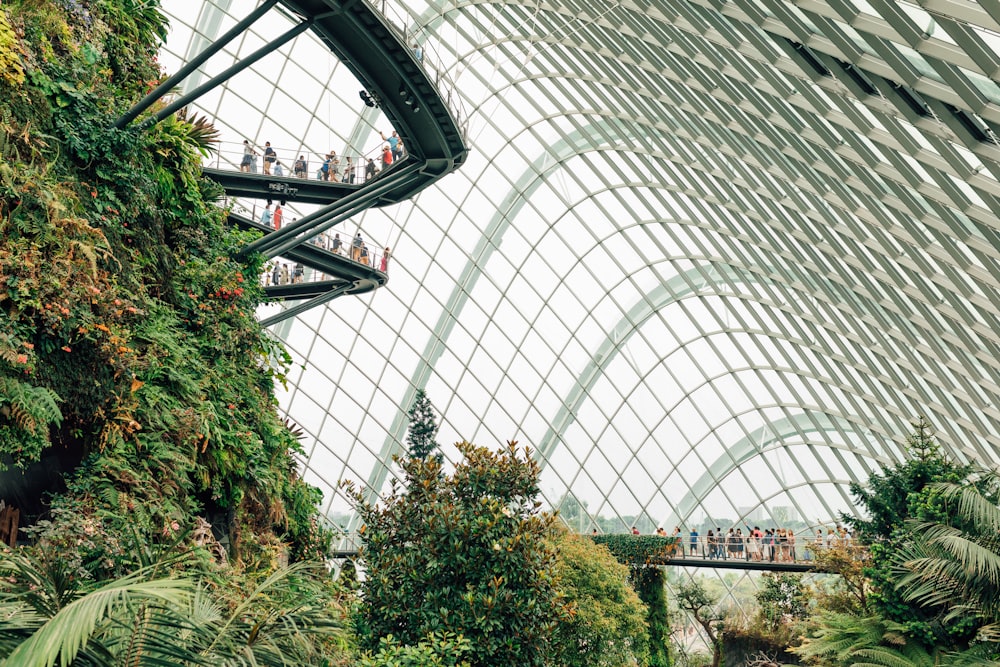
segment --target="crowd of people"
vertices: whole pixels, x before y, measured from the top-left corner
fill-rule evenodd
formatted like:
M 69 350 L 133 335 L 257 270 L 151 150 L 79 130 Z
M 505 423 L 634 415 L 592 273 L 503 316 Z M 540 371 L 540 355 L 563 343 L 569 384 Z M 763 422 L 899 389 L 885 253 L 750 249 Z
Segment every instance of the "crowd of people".
M 759 526 L 748 527 L 745 534 L 742 528 L 732 527 L 725 533 L 722 528 L 710 529 L 704 537 L 694 527 L 686 534 L 677 525 L 670 534 L 659 526 L 654 534 L 664 537 L 673 537 L 678 540 L 673 554 L 679 557 L 728 560 L 739 559 L 750 561 L 791 562 L 811 562 L 819 551 L 842 545 L 848 547 L 854 546 L 853 537 L 849 529 L 839 525 L 835 528 L 819 529 L 805 537 L 797 537 L 793 529 L 781 528 L 772 528 L 761 530 Z M 635 535 L 642 534 L 634 525 L 630 531 Z
M 362 158 L 355 161 L 349 156 L 341 160 L 334 149 L 325 154 L 315 174 L 318 180 L 330 182 L 354 183 L 368 181 L 405 156 L 404 143 L 395 130 L 388 138 L 383 131 L 379 133 L 383 143 L 379 153 L 380 166 L 376 165 L 374 158 L 367 158 L 367 162 L 362 166 Z M 377 266 L 379 271 L 387 273 L 391 257 L 390 247 L 383 248 L 380 257 L 370 251 L 367 244 L 360 233 L 345 243 L 338 234 L 319 233 L 310 240 L 312 244 L 335 254 L 348 257 L 352 260 L 366 266 Z M 262 174 L 266 175 L 285 176 L 285 166 L 279 158 L 277 152 L 268 140 L 260 152 L 257 145 L 244 138 L 239 171 L 246 173 L 257 173 L 258 156 L 263 156 Z M 301 283 L 306 280 L 306 272 L 302 264 L 276 261 L 268 266 L 261 279 L 265 286 Z M 284 209 L 280 203 L 273 206 L 269 201 L 261 211 L 258 220 L 263 225 L 279 231 L 284 223 Z M 292 164 L 291 176 L 298 178 L 309 178 L 309 161 L 303 153 Z M 324 280 L 328 278 L 325 274 L 318 273 L 310 280 Z
M 377 257 L 378 270 L 387 274 L 392 253 L 388 246 L 384 247 L 380 257 L 372 255 L 360 231 L 347 244 L 342 240 L 339 233 L 334 233 L 332 237 L 326 233 L 319 233 L 310 240 L 312 244 L 336 255 L 348 257 L 352 260 L 366 266 L 375 266 Z M 268 267 L 263 276 L 263 286 L 302 283 L 305 279 L 305 269 L 301 263 L 291 264 L 276 261 Z M 261 216 L 261 223 L 268 224 L 264 218 L 270 213 L 268 204 Z M 322 273 L 317 273 L 314 280 L 325 280 L 329 277 Z M 273 219 L 281 209 L 279 205 L 269 219 Z
M 378 164 L 375 157 L 353 159 L 348 155 L 341 160 L 334 149 L 323 155 L 315 174 L 315 178 L 322 181 L 354 184 L 370 180 L 404 157 L 405 151 L 403 142 L 396 131 L 392 132 L 387 138 L 384 132 L 379 132 L 383 143 L 378 152 Z M 263 175 L 286 176 L 287 164 L 283 163 L 269 141 L 265 143 L 260 153 L 256 144 L 244 138 L 242 156 L 239 166 L 241 173 L 258 173 L 258 157 L 263 156 L 262 171 Z M 290 176 L 305 179 L 310 178 L 310 161 L 304 153 L 292 161 Z

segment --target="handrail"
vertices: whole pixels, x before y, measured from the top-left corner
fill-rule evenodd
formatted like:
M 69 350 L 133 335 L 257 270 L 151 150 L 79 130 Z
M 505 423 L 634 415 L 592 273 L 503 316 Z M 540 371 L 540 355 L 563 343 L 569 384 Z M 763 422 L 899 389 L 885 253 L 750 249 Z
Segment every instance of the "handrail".
M 261 284 L 266 287 L 280 285 L 321 282 L 336 279 L 335 277 L 281 256 L 277 256 L 265 263 L 260 279 Z M 369 252 L 368 258 L 360 257 L 355 260 L 350 245 L 352 238 L 347 238 L 341 251 L 337 252 L 321 242 L 312 243 L 317 247 L 350 260 L 359 265 L 377 269 L 388 273 L 388 265 L 385 269 L 381 269 L 381 260 L 384 252 Z M 329 237 L 323 240 L 330 241 Z
M 265 262 L 259 277 L 260 284 L 265 287 L 304 283 L 322 282 L 339 278 L 302 264 L 294 259 L 279 255 Z M 377 252 L 368 249 L 368 256 L 363 256 L 359 251 L 356 259 L 352 247 L 353 237 L 348 236 L 343 240 L 339 251 L 333 249 L 333 240 L 340 232 L 329 233 L 324 231 L 317 234 L 305 244 L 311 245 L 359 265 L 387 273 L 392 257 L 391 250 L 385 268 L 381 264 L 384 251 L 380 246 Z M 234 214 L 256 223 L 254 228 L 258 229 L 265 224 L 256 217 L 251 217 L 250 211 L 238 202 L 234 202 Z M 367 242 L 361 243 L 367 250 Z M 276 267 L 279 273 L 274 273 Z
M 281 166 L 281 174 L 276 173 L 275 168 L 271 168 L 271 175 L 282 177 L 295 177 L 294 166 L 299 156 L 305 156 L 307 166 L 305 178 L 309 180 L 323 180 L 315 166 L 321 166 L 328 153 L 318 153 L 301 147 L 297 150 L 281 147 L 272 146 L 276 153 L 276 164 Z M 372 159 L 376 167 L 376 175 L 382 172 L 381 149 L 385 142 L 380 142 L 377 147 L 360 156 L 344 155 L 337 155 L 338 163 L 337 168 L 338 180 L 328 179 L 332 182 L 352 182 L 343 180 L 346 170 L 346 160 L 351 159 L 353 183 L 358 184 L 365 182 L 365 171 L 367 159 Z M 218 141 L 212 156 L 203 160 L 202 167 L 240 171 L 244 153 L 242 142 L 232 141 Z M 266 147 L 252 140 L 250 144 L 255 152 L 249 173 L 263 174 L 263 152 Z
M 405 3 L 398 0 L 363 0 L 366 4 L 381 15 L 390 27 L 394 29 L 405 44 L 411 47 L 415 43 L 419 46 L 421 55 L 415 59 L 430 76 L 440 98 L 449 109 L 463 138 L 468 136 L 468 116 L 457 93 L 458 87 L 443 65 L 445 61 L 432 43 L 425 38 L 421 43 L 421 37 L 434 36 L 429 32 L 425 33 L 423 27 L 414 30 Z
M 750 563 L 767 563 L 810 565 L 816 560 L 815 556 L 819 552 L 835 549 L 844 549 L 855 557 L 864 557 L 868 552 L 868 546 L 852 540 L 846 543 L 842 539 L 830 544 L 817 545 L 814 540 L 803 537 L 793 544 L 787 545 L 787 551 L 783 552 L 779 549 L 768 550 L 764 547 L 781 545 L 770 545 L 760 544 L 760 558 L 754 558 L 753 554 L 746 548 L 749 544 L 747 535 L 743 535 L 743 552 L 732 552 L 727 549 L 724 542 L 719 549 L 711 552 L 705 535 L 697 536 L 693 551 L 689 535 L 669 536 L 665 537 L 678 537 L 679 541 L 674 551 L 666 554 L 675 559 L 694 560 L 743 561 Z M 336 552 L 345 556 L 358 551 L 362 543 L 360 533 L 350 532 L 339 536 L 339 547 L 335 548 Z M 603 535 L 616 533 L 597 533 Z

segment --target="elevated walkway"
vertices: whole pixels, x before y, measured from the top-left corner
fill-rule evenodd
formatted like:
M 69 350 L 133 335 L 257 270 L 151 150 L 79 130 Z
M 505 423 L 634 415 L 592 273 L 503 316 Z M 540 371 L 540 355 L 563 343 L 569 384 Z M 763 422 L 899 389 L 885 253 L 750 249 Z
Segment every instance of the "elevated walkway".
M 260 230 L 263 236 L 240 251 L 243 256 L 261 252 L 269 258 L 285 257 L 326 275 L 327 279 L 266 287 L 269 299 L 301 301 L 281 314 L 281 320 L 339 295 L 364 293 L 386 284 L 385 274 L 309 244 L 310 239 L 365 209 L 404 201 L 459 167 L 469 154 L 462 126 L 448 99 L 442 96 L 432 69 L 426 67 L 406 43 L 406 35 L 367 0 L 266 0 L 117 120 L 113 127 L 122 129 L 278 4 L 301 22 L 216 76 L 174 100 L 143 121 L 144 125 L 157 122 L 176 112 L 304 32 L 311 29 L 360 81 L 370 102 L 380 108 L 405 145 L 406 157 L 366 183 L 341 183 L 205 168 L 204 174 L 220 183 L 229 196 L 271 199 L 319 205 L 320 209 L 277 231 L 236 215 L 229 220 L 243 228 Z M 279 320 L 267 318 L 265 325 Z
M 373 267 L 356 262 L 347 257 L 308 243 L 303 243 L 289 249 L 283 256 L 292 261 L 300 263 L 305 267 L 330 277 L 330 281 L 351 283 L 351 288 L 345 293 L 352 294 L 361 294 L 385 285 L 388 281 L 388 276 Z M 271 233 L 273 229 L 239 215 L 230 213 L 229 221 L 242 229 Z M 281 296 L 294 294 L 295 290 L 283 289 L 305 285 L 301 283 L 297 285 L 271 286 L 266 287 L 267 294 L 276 298 L 297 298 L 292 296 Z M 302 286 L 301 290 L 304 294 L 309 292 L 310 288 Z
M 756 561 L 740 559 L 665 558 L 650 561 L 649 565 L 660 566 L 706 568 L 751 571 L 763 571 L 805 573 L 814 572 L 829 572 L 829 570 L 820 569 L 813 562 L 788 562 Z M 360 550 L 355 549 L 341 549 L 333 552 L 332 557 L 338 559 L 358 559 Z
M 346 256 L 338 254 L 304 241 L 290 248 L 281 256 L 310 270 L 322 277 L 317 279 L 266 286 L 265 293 L 269 302 L 296 301 L 300 302 L 263 321 L 266 327 L 340 296 L 364 294 L 385 285 L 388 281 L 387 274 L 367 265 L 354 261 Z M 229 221 L 244 230 L 258 231 L 263 234 L 274 233 L 271 228 L 242 216 L 230 212 Z
M 358 186 L 325 183 L 321 186 L 342 194 L 338 201 L 248 246 L 244 252 L 263 252 L 270 256 L 285 252 L 294 238 L 308 238 L 329 228 L 363 209 L 403 201 L 459 167 L 468 154 L 462 129 L 425 68 L 405 42 L 405 35 L 399 32 L 369 2 L 353 0 L 282 0 L 282 4 L 304 21 L 310 22 L 312 30 L 355 75 L 398 133 L 406 149 L 406 157 L 400 164 L 394 164 L 377 178 Z M 226 177 L 230 187 L 260 180 L 256 175 L 238 173 Z
M 425 177 L 424 181 L 411 183 L 405 192 L 400 192 L 398 201 L 408 198 L 440 177 L 457 169 L 466 158 L 468 151 L 461 128 L 428 71 L 405 42 L 405 37 L 370 2 L 355 0 L 282 0 L 281 4 L 304 20 L 312 21 L 312 29 L 351 71 L 366 88 L 403 140 L 409 154 L 420 159 L 422 163 L 420 171 Z
M 280 176 L 247 173 L 226 169 L 203 167 L 203 174 L 221 185 L 228 196 L 258 199 L 271 199 L 304 204 L 327 205 L 346 197 L 364 187 L 366 183 L 354 184 L 297 178 L 292 176 Z M 380 206 L 395 202 L 387 200 L 376 200 L 370 206 Z

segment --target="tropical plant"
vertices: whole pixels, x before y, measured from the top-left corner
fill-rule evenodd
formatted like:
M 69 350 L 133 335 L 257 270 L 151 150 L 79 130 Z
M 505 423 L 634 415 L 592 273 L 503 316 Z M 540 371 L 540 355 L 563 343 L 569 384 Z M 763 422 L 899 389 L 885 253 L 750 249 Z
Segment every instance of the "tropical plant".
M 566 600 L 569 613 L 556 629 L 555 638 L 558 654 L 557 664 L 567 667 L 619 667 L 648 663 L 649 639 L 646 623 L 647 609 L 629 583 L 630 568 L 619 563 L 605 547 L 594 544 L 591 540 L 558 526 L 555 538 L 555 546 L 558 552 L 555 571 L 560 591 Z
M 929 490 L 947 506 L 949 519 L 945 522 L 909 522 L 914 538 L 895 554 L 894 571 L 898 578 L 898 587 L 904 599 L 920 605 L 947 608 L 944 623 L 953 623 L 958 619 L 972 617 L 979 621 L 977 641 L 993 644 L 994 651 L 1000 649 L 1000 507 L 983 493 L 981 486 L 995 487 L 997 480 L 995 476 L 980 486 L 964 484 L 934 484 Z
M 766 572 L 762 576 L 756 598 L 759 608 L 759 619 L 767 630 L 775 632 L 805 618 L 808 614 L 809 597 L 800 575 L 781 573 Z
M 526 449 L 520 449 L 513 442 L 497 453 L 465 442 L 456 445 L 463 458 L 450 475 L 444 475 L 436 458 L 402 460 L 403 481 L 393 480 L 391 488 L 376 504 L 368 501 L 362 491 L 350 484 L 345 485 L 363 524 L 361 556 L 367 566 L 358 621 L 360 646 L 365 650 L 376 651 L 382 638 L 391 634 L 404 646 L 416 646 L 432 632 L 449 631 L 467 638 L 473 647 L 464 658 L 474 667 L 503 664 L 531 667 L 544 665 L 552 651 L 551 636 L 564 611 L 553 575 L 556 553 L 547 540 L 554 518 L 541 512 L 538 496 L 538 465 Z
M 914 431 L 907 439 L 908 459 L 870 477 L 866 486 L 851 484 L 851 490 L 860 505 L 865 508 L 869 518 L 842 517 L 855 531 L 855 537 L 869 546 L 871 557 L 864 570 L 871 583 L 871 589 L 865 600 L 871 611 L 888 620 L 902 623 L 910 634 L 929 647 L 941 645 L 959 647 L 967 644 L 977 632 L 975 618 L 966 616 L 943 624 L 942 619 L 948 611 L 947 605 L 915 605 L 904 599 L 896 586 L 897 578 L 893 571 L 893 564 L 898 560 L 897 552 L 917 539 L 910 533 L 913 522 L 947 522 L 949 510 L 933 488 L 933 484 L 942 482 L 963 483 L 971 477 L 971 467 L 957 463 L 946 456 L 935 441 L 932 427 L 923 417 L 914 424 Z
M 80 578 L 60 559 L 40 559 L 27 553 L 0 551 L 0 574 L 9 584 L 0 595 L 0 651 L 7 656 L 0 667 L 51 667 L 57 662 L 62 665 L 192 666 L 247 663 L 261 665 L 318 664 L 345 650 L 341 614 L 318 566 L 302 563 L 275 572 L 246 593 L 213 591 L 216 583 L 192 566 L 197 563 L 188 556 L 171 557 L 117 579 L 96 583 Z M 163 576 L 177 567 L 188 572 L 182 576 Z
M 461 658 L 471 650 L 471 643 L 463 637 L 448 632 L 440 633 L 433 632 L 414 646 L 401 646 L 391 634 L 381 638 L 376 653 L 361 657 L 358 667 L 468 667 L 468 663 Z
M 987 658 L 979 647 L 963 651 L 949 651 L 941 647 L 928 648 L 910 635 L 906 625 L 885 619 L 877 615 L 863 616 L 832 612 L 822 612 L 817 617 L 812 631 L 804 637 L 801 645 L 788 649 L 811 664 L 834 667 L 966 667 L 997 664 L 995 660 Z
M 870 564 L 870 552 L 866 549 L 853 548 L 844 542 L 840 542 L 813 551 L 817 571 L 833 573 L 838 576 L 822 578 L 815 588 L 815 595 L 818 606 L 829 611 L 851 613 L 862 616 L 871 613 L 868 602 L 872 584 L 866 572 Z
M 642 565 L 630 567 L 630 580 L 640 599 L 646 605 L 647 611 L 646 619 L 649 638 L 649 667 L 670 667 L 673 663 L 670 640 L 670 617 L 666 595 L 666 578 L 662 567 Z
M 200 161 L 216 134 L 205 120 L 176 115 L 159 124 L 110 129 L 117 118 L 163 77 L 156 56 L 167 25 L 158 3 L 141 0 L 10 0 L 0 5 L 0 64 L 10 65 L 0 76 L 0 455 L 20 466 L 57 459 L 66 466 L 50 475 L 65 482 L 64 490 L 37 488 L 38 505 L 22 512 L 31 546 L 7 557 L 0 615 L 0 655 L 14 665 L 31 656 L 81 664 L 270 664 L 279 657 L 301 664 L 320 664 L 341 650 L 334 622 L 340 613 L 325 567 L 298 564 L 323 558 L 329 537 L 316 520 L 320 492 L 302 481 L 293 456 L 300 444 L 277 416 L 273 382 L 282 380 L 291 357 L 259 324 L 254 313 L 263 293 L 255 277 L 263 259 L 237 257 L 249 235 L 227 228 L 219 188 L 202 177 Z M 213 547 L 199 552 L 198 561 L 152 571 L 148 568 L 195 543 Z
M 682 538 L 671 536 L 645 535 L 638 535 L 618 533 L 590 535 L 590 539 L 597 544 L 605 546 L 615 557 L 620 563 L 636 566 L 644 566 L 663 562 L 668 560 L 675 554 Z

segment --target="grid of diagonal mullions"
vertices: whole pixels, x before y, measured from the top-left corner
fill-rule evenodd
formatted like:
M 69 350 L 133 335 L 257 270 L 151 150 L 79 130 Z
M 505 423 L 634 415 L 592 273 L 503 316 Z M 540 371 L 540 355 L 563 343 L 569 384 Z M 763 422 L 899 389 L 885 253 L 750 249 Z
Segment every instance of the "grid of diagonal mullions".
M 706 2 L 496 4 L 412 3 L 414 32 L 454 60 L 450 70 L 469 112 L 472 155 L 462 170 L 408 202 L 349 223 L 395 248 L 391 285 L 379 295 L 311 311 L 278 331 L 299 361 L 282 405 L 307 431 L 306 476 L 326 490 L 329 515 L 349 512 L 336 484 L 344 476 L 379 486 L 406 433 L 402 414 L 417 387 L 425 387 L 442 417 L 441 443 L 464 438 L 490 445 L 513 437 L 536 447 L 544 463 L 543 492 L 554 506 L 570 493 L 596 515 L 647 518 L 657 524 L 791 507 L 801 517 L 824 520 L 853 507 L 845 486 L 899 456 L 911 420 L 924 413 L 939 430 L 941 443 L 962 460 L 995 461 L 998 386 L 998 148 L 988 127 L 997 122 L 997 23 L 984 4 L 941 2 L 934 16 L 909 3 Z M 326 148 L 331 131 L 344 141 L 377 137 L 378 118 L 355 104 L 356 88 L 310 73 L 326 90 L 319 96 L 281 75 L 266 101 L 232 84 L 205 108 L 237 137 L 306 128 L 300 139 Z M 306 34 L 295 41 L 279 70 L 313 48 Z M 277 99 L 294 98 L 310 118 L 286 114 Z M 336 124 L 323 114 L 326 95 L 341 101 Z

